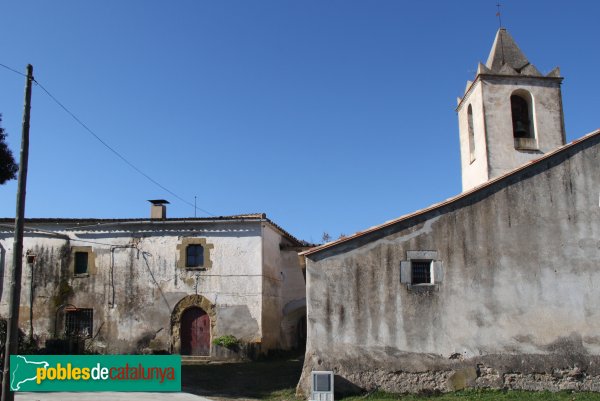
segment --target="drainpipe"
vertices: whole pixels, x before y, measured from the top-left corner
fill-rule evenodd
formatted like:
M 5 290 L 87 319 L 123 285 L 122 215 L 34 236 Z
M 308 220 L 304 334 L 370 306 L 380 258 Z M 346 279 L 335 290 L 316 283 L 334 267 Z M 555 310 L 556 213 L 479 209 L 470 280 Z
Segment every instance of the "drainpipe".
M 115 299 L 116 295 L 115 295 L 114 272 L 114 251 L 117 249 L 136 248 L 136 245 L 114 245 L 110 247 L 111 258 L 110 261 L 110 277 L 109 277 L 111 292 L 112 292 L 111 296 L 111 300 L 109 302 L 109 307 L 114 309 L 115 305 Z
M 26 261 L 31 270 L 30 287 L 30 297 L 29 301 L 30 305 L 29 316 L 30 325 L 29 332 L 29 337 L 30 341 L 33 341 L 33 315 L 34 293 L 34 287 L 35 289 L 34 281 L 35 277 L 34 276 L 34 267 L 36 255 L 27 253 L 26 257 Z

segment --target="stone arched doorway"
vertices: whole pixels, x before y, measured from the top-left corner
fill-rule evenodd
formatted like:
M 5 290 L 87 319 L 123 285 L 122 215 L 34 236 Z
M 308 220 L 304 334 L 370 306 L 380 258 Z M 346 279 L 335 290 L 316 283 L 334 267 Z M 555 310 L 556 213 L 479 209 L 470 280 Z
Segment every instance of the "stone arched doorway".
M 177 354 L 210 356 L 210 346 L 211 336 L 216 322 L 215 307 L 209 300 L 200 295 L 190 295 L 181 299 L 174 307 L 171 317 L 171 345 L 172 353 Z

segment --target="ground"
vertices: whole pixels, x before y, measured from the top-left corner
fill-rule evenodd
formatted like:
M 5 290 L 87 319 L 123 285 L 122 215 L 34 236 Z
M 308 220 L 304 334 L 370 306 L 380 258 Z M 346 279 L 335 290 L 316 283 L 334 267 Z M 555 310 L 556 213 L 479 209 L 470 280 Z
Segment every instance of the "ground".
M 182 391 L 215 399 L 257 399 L 288 400 L 292 398 L 302 370 L 302 360 L 298 358 L 286 358 L 274 360 L 245 363 L 208 364 L 200 365 L 187 365 L 182 367 Z
M 18 393 L 15 401 L 96 401 L 100 400 L 123 401 L 133 400 L 138 401 L 166 400 L 171 401 L 207 401 L 211 400 L 226 401 L 263 400 L 270 401 L 305 401 L 295 397 L 295 388 L 300 376 L 303 361 L 298 358 L 287 358 L 261 362 L 193 365 L 182 366 L 182 393 Z M 344 401 L 520 401 L 600 401 L 600 393 L 581 393 L 563 392 L 559 393 L 512 391 L 482 391 L 472 390 L 447 394 L 427 395 L 394 395 L 377 392 L 354 397 L 344 398 Z
M 195 394 L 219 401 L 265 400 L 270 401 L 305 401 L 295 397 L 295 389 L 301 373 L 302 365 L 302 358 L 289 358 L 261 362 L 249 363 L 232 363 L 216 365 L 210 364 L 206 365 L 184 366 L 182 370 L 182 391 Z M 343 401 L 481 401 L 600 401 L 600 393 L 580 393 L 564 392 L 558 393 L 514 391 L 484 391 L 472 390 L 447 394 L 427 395 L 396 395 L 377 392 L 372 394 L 346 398 Z

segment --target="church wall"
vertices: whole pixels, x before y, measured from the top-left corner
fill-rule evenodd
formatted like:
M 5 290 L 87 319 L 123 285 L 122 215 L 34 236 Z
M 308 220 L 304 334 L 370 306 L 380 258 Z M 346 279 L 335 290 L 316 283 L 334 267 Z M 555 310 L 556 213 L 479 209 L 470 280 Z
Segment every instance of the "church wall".
M 440 208 L 380 229 L 308 256 L 307 268 L 308 341 L 302 378 L 298 390 L 306 396 L 310 388 L 309 378 L 311 370 L 333 370 L 336 375 L 336 390 L 343 392 L 375 389 L 395 392 L 448 391 L 465 387 L 486 387 L 557 391 L 563 389 L 600 391 L 600 292 L 595 285 L 600 279 L 600 211 L 598 204 L 600 181 L 600 138 L 598 134 L 532 166 Z M 401 282 L 401 267 L 411 251 L 435 251 L 435 260 L 441 262 L 433 285 L 411 285 Z

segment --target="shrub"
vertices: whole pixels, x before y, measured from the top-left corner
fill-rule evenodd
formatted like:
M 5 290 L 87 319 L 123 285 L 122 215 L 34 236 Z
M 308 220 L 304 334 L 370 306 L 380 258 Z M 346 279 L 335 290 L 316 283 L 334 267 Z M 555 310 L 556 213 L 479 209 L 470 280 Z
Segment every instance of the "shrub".
M 230 349 L 234 348 L 238 346 L 240 342 L 239 341 L 235 336 L 231 335 L 225 335 L 216 338 L 212 340 L 213 345 L 217 345 Z

